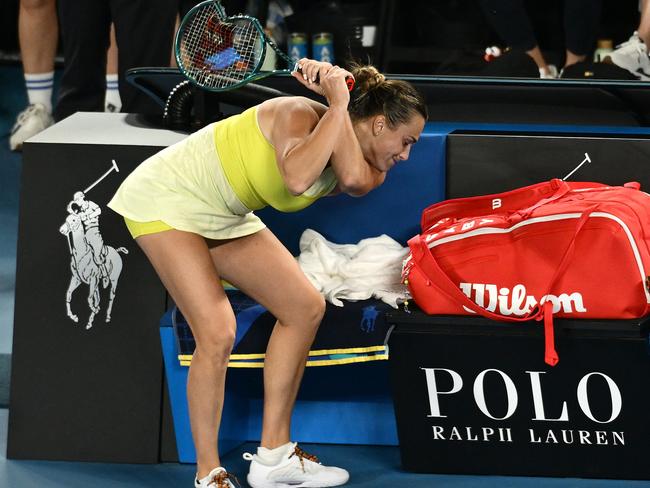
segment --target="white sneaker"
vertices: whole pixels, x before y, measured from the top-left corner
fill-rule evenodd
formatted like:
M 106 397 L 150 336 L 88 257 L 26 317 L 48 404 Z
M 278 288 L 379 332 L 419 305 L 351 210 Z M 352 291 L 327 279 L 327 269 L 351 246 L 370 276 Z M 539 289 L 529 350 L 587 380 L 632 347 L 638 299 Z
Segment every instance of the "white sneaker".
M 23 142 L 50 126 L 53 125 L 54 121 L 51 115 L 47 110 L 45 106 L 39 103 L 30 105 L 18 115 L 16 122 L 12 129 L 9 143 L 11 151 L 18 151 L 22 149 Z
M 604 58 L 605 62 L 609 58 L 612 63 L 628 71 L 642 80 L 646 81 L 650 80 L 650 60 L 647 48 L 644 42 L 639 37 L 637 32 L 635 31 L 629 40 L 617 46 L 615 50 Z
M 556 79 L 560 76 L 559 75 L 557 68 L 555 65 L 550 64 L 545 66 L 547 67 L 545 68 L 539 68 L 540 78 L 543 79 Z
M 244 453 L 243 459 L 251 461 L 249 473 L 247 477 L 248 484 L 253 488 L 321 488 L 339 486 L 345 484 L 349 478 L 349 474 L 346 470 L 336 467 L 323 466 L 315 456 L 307 454 L 298 447 L 296 443 L 292 443 L 288 455 L 282 458 L 278 464 L 271 466 L 263 464 L 258 456 Z
M 240 486 L 236 478 L 230 474 L 222 467 L 217 467 L 211 471 L 208 475 L 200 480 L 196 477 L 194 483 L 195 488 L 235 488 Z M 236 485 L 231 481 L 231 479 L 235 481 Z

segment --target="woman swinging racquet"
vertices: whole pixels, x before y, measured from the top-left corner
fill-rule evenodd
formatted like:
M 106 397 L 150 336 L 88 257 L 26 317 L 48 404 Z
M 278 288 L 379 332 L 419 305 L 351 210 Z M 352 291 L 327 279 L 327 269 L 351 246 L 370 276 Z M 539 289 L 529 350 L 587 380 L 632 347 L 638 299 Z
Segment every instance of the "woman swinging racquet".
M 217 438 L 223 402 L 226 370 L 235 335 L 235 318 L 220 281 L 227 280 L 268 309 L 277 320 L 267 348 L 264 369 L 264 406 L 261 445 L 255 455 L 244 456 L 251 461 L 248 482 L 252 487 L 326 487 L 342 485 L 349 479 L 344 469 L 324 466 L 289 440 L 291 415 L 309 351 L 325 309 L 325 301 L 304 275 L 293 257 L 252 211 L 270 205 L 281 211 L 298 211 L 325 195 L 342 192 L 359 197 L 382 184 L 390 167 L 408 158 L 411 146 L 418 140 L 427 116 L 425 101 L 409 83 L 386 79 L 371 66 L 357 66 L 350 72 L 330 64 L 303 59 L 294 77 L 307 88 L 326 97 L 327 105 L 299 96 L 275 98 L 202 129 L 144 161 L 122 184 L 108 206 L 123 216 L 132 235 L 148 257 L 162 281 L 191 326 L 196 345 L 189 372 L 187 392 L 192 432 L 197 454 L 196 488 L 230 488 L 234 486 L 217 453 Z M 350 93 L 344 79 L 353 75 L 356 88 Z

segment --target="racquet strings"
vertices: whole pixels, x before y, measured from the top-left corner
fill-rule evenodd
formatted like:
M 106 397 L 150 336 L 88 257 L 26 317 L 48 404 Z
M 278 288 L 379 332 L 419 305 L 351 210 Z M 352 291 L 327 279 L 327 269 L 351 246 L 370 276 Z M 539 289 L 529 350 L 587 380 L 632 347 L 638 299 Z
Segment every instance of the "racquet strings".
M 242 83 L 253 75 L 261 62 L 264 40 L 261 32 L 248 18 L 224 18 L 213 2 L 197 10 L 194 17 L 186 24 L 180 38 L 179 51 L 179 65 L 186 75 L 202 86 L 218 89 L 224 89 Z

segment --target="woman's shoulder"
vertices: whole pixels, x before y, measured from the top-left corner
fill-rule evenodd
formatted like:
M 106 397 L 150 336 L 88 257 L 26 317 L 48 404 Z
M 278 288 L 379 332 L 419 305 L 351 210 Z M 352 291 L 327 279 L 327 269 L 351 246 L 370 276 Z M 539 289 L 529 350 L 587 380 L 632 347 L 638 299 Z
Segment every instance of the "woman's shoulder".
M 270 111 L 283 114 L 291 113 L 292 115 L 296 115 L 302 113 L 308 114 L 313 113 L 317 114 L 319 118 L 326 112 L 327 108 L 325 105 L 315 100 L 302 96 L 288 96 L 284 97 L 280 97 L 269 100 L 260 105 L 260 111 Z
M 320 119 L 326 111 L 327 107 L 317 102 L 306 97 L 296 96 L 281 97 L 266 101 L 259 105 L 258 110 L 258 120 L 263 133 L 267 136 L 270 136 L 273 130 L 285 131 L 287 125 L 295 127 L 298 126 L 312 127 L 317 124 Z

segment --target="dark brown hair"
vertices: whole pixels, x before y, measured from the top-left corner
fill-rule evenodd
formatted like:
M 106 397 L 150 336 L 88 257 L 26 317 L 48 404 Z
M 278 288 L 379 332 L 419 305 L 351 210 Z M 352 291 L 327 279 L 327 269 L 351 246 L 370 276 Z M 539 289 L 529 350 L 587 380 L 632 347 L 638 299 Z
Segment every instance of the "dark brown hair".
M 426 104 L 423 97 L 410 83 L 400 80 L 387 80 L 375 67 L 368 65 L 360 65 L 355 63 L 351 65 L 350 70 L 355 79 L 355 86 L 351 94 L 351 98 L 348 108 L 352 121 L 356 121 L 382 114 L 386 117 L 389 127 L 393 128 L 400 124 L 408 123 L 414 114 L 420 114 L 426 121 L 428 117 Z

